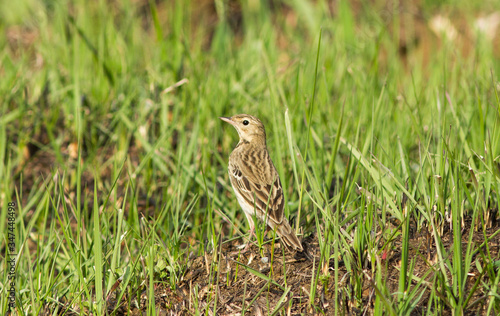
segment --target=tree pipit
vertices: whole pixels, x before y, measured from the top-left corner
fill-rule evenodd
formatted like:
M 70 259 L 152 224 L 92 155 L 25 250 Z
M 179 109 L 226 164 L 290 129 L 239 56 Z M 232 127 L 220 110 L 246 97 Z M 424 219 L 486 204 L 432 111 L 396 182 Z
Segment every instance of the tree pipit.
M 302 245 L 284 215 L 284 195 L 279 176 L 267 150 L 265 129 L 263 123 L 256 117 L 245 114 L 240 114 L 229 117 L 220 117 L 220 119 L 232 125 L 238 132 L 240 139 L 237 145 L 230 155 L 228 170 L 231 183 L 238 201 L 245 214 L 250 226 L 250 233 L 249 240 L 253 236 L 255 228 L 253 216 L 265 222 L 269 228 L 275 230 L 286 245 L 297 250 L 303 251 Z M 248 250 L 249 242 L 244 251 Z

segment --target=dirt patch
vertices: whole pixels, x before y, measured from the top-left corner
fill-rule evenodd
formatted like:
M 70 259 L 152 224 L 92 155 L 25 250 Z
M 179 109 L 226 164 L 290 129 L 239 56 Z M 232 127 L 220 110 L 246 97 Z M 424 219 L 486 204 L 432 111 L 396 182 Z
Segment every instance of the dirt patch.
M 218 250 L 196 257 L 192 256 L 188 262 L 183 275 L 173 291 L 167 283 L 159 283 L 155 285 L 155 302 L 157 311 L 161 315 L 190 315 L 198 311 L 206 315 L 240 315 L 244 310 L 247 315 L 266 315 L 278 310 L 283 311 L 288 315 L 304 314 L 308 315 L 319 314 L 334 315 L 336 301 L 341 313 L 355 315 L 372 314 L 377 290 L 386 290 L 371 277 L 375 275 L 369 260 L 351 260 L 351 262 L 361 262 L 360 266 L 352 267 L 349 274 L 343 260 L 339 258 L 337 293 L 335 288 L 334 267 L 334 260 L 330 259 L 328 267 L 318 267 L 320 260 L 320 252 L 316 236 L 312 235 L 304 239 L 305 253 L 298 253 L 284 249 L 279 242 L 273 245 L 270 241 L 260 250 L 254 244 L 248 252 L 242 254 L 238 248 L 242 240 L 222 243 Z M 421 287 L 422 295 L 411 315 L 420 315 L 428 310 L 430 292 L 436 284 L 434 271 L 438 269 L 434 241 L 424 234 L 415 234 L 410 241 L 409 258 L 415 260 L 413 275 L 426 281 Z M 398 292 L 400 262 L 401 256 L 400 247 L 401 239 L 393 240 L 392 251 L 385 252 L 377 259 L 382 263 L 385 286 L 392 294 L 385 294 L 390 298 L 396 299 L 394 293 Z M 146 311 L 149 301 L 145 285 L 139 301 L 140 307 L 132 307 L 126 303 L 116 306 L 115 298 L 111 295 L 108 301 L 108 311 L 117 311 L 117 315 L 141 315 Z M 487 302 L 487 291 L 480 286 L 473 294 L 469 302 L 470 308 L 464 312 L 469 315 L 484 315 Z M 479 272 L 474 265 L 468 273 L 467 292 L 480 279 L 487 281 L 487 274 Z M 499 246 L 498 238 L 488 244 L 492 259 L 498 257 Z M 475 231 L 472 240 L 477 245 L 474 249 L 484 249 L 479 247 L 484 240 L 483 231 Z M 466 249 L 471 224 L 470 220 L 465 223 L 463 234 L 463 251 Z M 447 252 L 452 246 L 452 235 L 450 230 L 443 232 Z M 431 309 L 443 315 L 451 314 L 451 308 L 444 306 L 440 309 Z M 474 259 L 484 266 L 481 251 L 477 251 Z M 490 236 L 499 229 L 498 225 L 487 230 L 485 236 Z M 355 291 L 361 291 L 362 300 L 355 300 Z M 312 290 L 311 285 L 315 291 L 314 302 L 310 300 Z M 356 278 L 360 278 L 362 287 L 356 287 Z M 412 281 L 412 287 L 416 286 L 417 280 Z M 352 249 L 345 254 L 355 254 Z M 321 276 L 315 281 L 318 271 Z M 126 299 L 121 302 L 131 301 Z

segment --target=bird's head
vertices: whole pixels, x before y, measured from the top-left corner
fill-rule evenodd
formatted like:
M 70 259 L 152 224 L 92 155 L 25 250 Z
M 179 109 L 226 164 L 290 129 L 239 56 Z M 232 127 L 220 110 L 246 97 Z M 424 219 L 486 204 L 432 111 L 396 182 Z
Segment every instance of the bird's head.
M 253 116 L 246 114 L 240 114 L 230 117 L 220 117 L 220 119 L 232 125 L 237 131 L 239 135 L 240 139 L 240 143 L 248 143 L 257 144 L 261 143 L 266 144 L 266 135 L 264 126 L 262 122 L 257 118 Z

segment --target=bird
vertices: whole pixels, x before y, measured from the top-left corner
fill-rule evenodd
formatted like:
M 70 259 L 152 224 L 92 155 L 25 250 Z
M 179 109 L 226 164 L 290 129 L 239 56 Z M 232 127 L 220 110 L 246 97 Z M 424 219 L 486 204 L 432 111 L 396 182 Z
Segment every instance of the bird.
M 303 246 L 291 227 L 284 213 L 285 200 L 279 175 L 271 159 L 266 144 L 266 134 L 264 124 L 256 117 L 246 114 L 240 114 L 229 117 L 220 117 L 220 119 L 232 125 L 239 134 L 239 142 L 229 156 L 228 171 L 231 184 L 237 199 L 249 223 L 251 240 L 255 230 L 254 216 L 267 224 L 267 229 L 274 229 L 286 246 L 302 252 Z M 244 250 L 248 250 L 249 242 Z

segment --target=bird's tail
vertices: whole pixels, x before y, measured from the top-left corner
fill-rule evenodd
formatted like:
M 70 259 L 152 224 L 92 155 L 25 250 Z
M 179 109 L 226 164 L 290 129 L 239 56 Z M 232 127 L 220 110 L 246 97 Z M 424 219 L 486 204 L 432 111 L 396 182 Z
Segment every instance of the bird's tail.
M 303 251 L 303 249 L 302 245 L 300 241 L 291 227 L 286 218 L 284 218 L 282 223 L 278 225 L 278 226 L 276 230 L 278 234 L 286 245 L 287 246 L 299 251 Z

